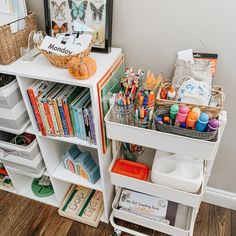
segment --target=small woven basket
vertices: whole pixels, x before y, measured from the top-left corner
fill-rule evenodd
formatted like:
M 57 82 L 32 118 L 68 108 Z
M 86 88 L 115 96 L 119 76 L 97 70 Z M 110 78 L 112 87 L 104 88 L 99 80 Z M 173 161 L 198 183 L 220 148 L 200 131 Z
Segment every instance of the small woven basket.
M 216 107 L 210 106 L 206 106 L 202 105 L 192 104 L 175 101 L 176 100 L 161 99 L 160 95 L 161 93 L 161 88 L 164 87 L 168 89 L 169 89 L 171 85 L 171 81 L 165 80 L 162 81 L 162 82 L 156 98 L 156 101 L 159 109 L 164 108 L 170 106 L 174 104 L 183 104 L 192 107 L 197 107 L 203 112 L 207 112 L 212 114 L 214 118 L 215 117 L 218 117 L 219 114 L 223 108 L 223 103 L 224 99 L 223 92 L 223 86 L 213 85 L 212 96 L 217 100 L 218 104 Z
M 167 108 L 163 109 L 157 110 L 155 114 L 154 115 L 154 119 L 156 130 L 163 132 L 175 134 L 188 137 L 205 140 L 208 141 L 215 141 L 215 140 L 218 130 L 217 130 L 213 132 L 201 132 L 194 130 L 187 129 L 169 125 L 163 124 L 159 122 L 158 123 L 157 117 L 160 115 L 169 115 L 169 108 Z
M 70 60 L 74 58 L 78 58 L 86 56 L 90 56 L 89 55 L 91 51 L 91 44 L 88 49 L 84 51 L 77 54 L 72 55 L 68 56 L 60 55 L 43 50 L 39 48 L 39 49 L 41 52 L 48 60 L 52 65 L 58 67 L 58 68 L 67 69 L 67 65 Z
M 28 45 L 28 38 L 31 31 L 36 30 L 37 30 L 35 14 L 33 13 L 29 13 L 29 15 L 23 18 L 16 21 L 10 23 L 6 25 L 0 26 L 0 52 L 1 50 L 0 57 L 0 64 L 6 65 L 11 63 L 15 61 L 21 57 L 21 53 L 20 51 L 21 47 L 27 47 Z M 15 33 L 12 33 L 10 25 L 19 21 L 21 20 L 25 20 L 25 28 Z

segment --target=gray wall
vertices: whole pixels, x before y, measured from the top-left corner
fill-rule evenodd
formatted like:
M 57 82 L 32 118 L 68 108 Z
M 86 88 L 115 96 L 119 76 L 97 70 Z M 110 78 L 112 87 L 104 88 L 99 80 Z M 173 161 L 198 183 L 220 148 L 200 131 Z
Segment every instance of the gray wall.
M 176 52 L 183 49 L 192 48 L 196 51 L 201 52 L 213 52 L 219 54 L 216 83 L 224 86 L 224 90 L 227 96 L 224 109 L 228 111 L 228 122 L 210 180 L 209 186 L 236 193 L 236 184 L 233 182 L 236 176 L 235 171 L 236 161 L 235 157 L 236 149 L 236 145 L 234 145 L 234 133 L 236 129 L 236 111 L 233 109 L 236 98 L 235 91 L 236 87 L 235 70 L 236 36 L 236 27 L 235 29 L 236 16 L 235 12 L 236 4 L 234 0 L 229 0 L 225 1 L 219 0 L 180 0 L 176 1 L 170 0 L 114 0 L 113 37 L 113 46 L 123 48 L 126 56 L 126 63 L 136 68 L 142 67 L 143 69 L 150 68 L 157 72 L 163 72 L 166 77 L 170 77 L 173 71 L 173 67 L 176 57 Z M 42 1 L 28 0 L 28 5 L 30 9 L 35 11 L 39 16 L 39 25 L 43 25 L 43 18 Z

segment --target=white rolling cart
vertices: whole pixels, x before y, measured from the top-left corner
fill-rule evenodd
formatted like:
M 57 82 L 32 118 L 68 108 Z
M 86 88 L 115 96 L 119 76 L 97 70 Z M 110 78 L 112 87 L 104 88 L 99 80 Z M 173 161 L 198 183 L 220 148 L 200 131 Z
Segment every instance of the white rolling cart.
M 227 115 L 225 111 L 221 112 L 219 117 L 220 121 L 220 127 L 216 141 L 212 142 L 165 133 L 154 130 L 150 130 L 122 124 L 114 122 L 112 119 L 112 109 L 105 117 L 107 137 L 112 140 L 113 154 L 113 160 L 109 168 L 111 180 L 111 183 L 116 186 L 116 195 L 112 206 L 113 210 L 110 218 L 110 222 L 114 228 L 114 235 L 119 235 L 122 231 L 134 235 L 142 236 L 145 234 L 118 225 L 114 222 L 114 218 L 120 219 L 171 235 L 178 236 L 189 236 L 193 235 L 194 225 L 201 202 L 203 194 L 209 178 L 221 139 L 227 119 Z M 111 170 L 117 159 L 122 157 L 122 151 L 119 142 L 124 142 L 137 144 L 145 147 L 145 151 L 143 155 L 138 158 L 139 161 L 152 166 L 152 160 L 156 150 L 160 150 L 175 153 L 188 155 L 198 159 L 202 159 L 204 164 L 203 167 L 204 178 L 198 193 L 191 193 L 153 183 L 150 181 L 143 181 L 114 173 Z M 178 225 L 173 226 L 155 221 L 117 209 L 116 206 L 119 200 L 119 193 L 121 187 L 155 196 L 178 203 L 185 207 L 185 211 L 177 211 Z
M 35 134 L 37 139 L 47 171 L 42 174 L 49 176 L 55 192 L 52 196 L 44 198 L 35 197 L 31 189 L 31 184 L 34 177 L 28 173 L 21 173 L 12 169 L 8 170 L 15 189 L 10 189 L 0 188 L 38 201 L 58 207 L 62 202 L 72 184 L 79 185 L 103 192 L 104 206 L 104 213 L 100 220 L 109 223 L 110 210 L 113 197 L 113 187 L 109 180 L 109 174 L 108 169 L 111 162 L 111 148 L 108 147 L 104 153 L 102 147 L 102 138 L 101 123 L 103 120 L 100 115 L 99 106 L 98 85 L 101 80 L 107 77 L 108 82 L 115 72 L 124 62 L 122 50 L 118 48 L 112 48 L 110 53 L 106 54 L 96 53 L 91 53 L 91 57 L 95 58 L 97 65 L 97 73 L 87 80 L 77 80 L 71 77 L 67 70 L 54 67 L 41 55 L 36 57 L 34 61 L 24 61 L 21 59 L 9 65 L 0 65 L 0 73 L 10 74 L 16 76 L 26 109 L 32 124 L 24 131 Z M 28 97 L 27 90 L 36 80 L 43 80 L 89 88 L 93 110 L 95 128 L 97 144 L 91 144 L 76 137 L 62 137 L 42 136 L 38 129 L 34 114 Z M 72 143 L 78 145 L 81 151 L 90 151 L 95 161 L 100 166 L 101 178 L 93 185 L 85 179 L 70 172 L 64 169 L 62 162 L 62 156 L 65 151 Z

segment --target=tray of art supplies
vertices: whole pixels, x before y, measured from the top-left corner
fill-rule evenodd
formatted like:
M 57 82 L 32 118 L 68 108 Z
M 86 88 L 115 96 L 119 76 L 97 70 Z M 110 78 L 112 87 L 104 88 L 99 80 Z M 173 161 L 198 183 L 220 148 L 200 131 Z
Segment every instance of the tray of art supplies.
M 156 168 L 156 162 L 153 163 L 153 169 L 151 172 L 152 164 L 149 163 L 155 154 L 154 150 L 145 147 L 145 151 L 142 155 L 138 157 L 138 162 L 132 162 L 126 159 L 123 152 L 123 146 L 121 145 L 118 149 L 114 156 L 113 160 L 109 168 L 109 171 L 111 179 L 111 183 L 116 186 L 127 188 L 137 191 L 146 193 L 153 196 L 164 198 L 170 201 L 174 201 L 180 203 L 184 205 L 193 207 L 197 207 L 201 201 L 203 195 L 204 183 L 204 179 L 198 178 L 192 182 L 197 183 L 192 187 L 191 185 L 187 185 L 188 189 L 183 187 L 187 186 L 182 184 L 177 184 L 176 186 L 170 185 L 165 185 L 158 182 L 158 178 L 155 176 L 160 173 Z M 188 192 L 185 190 L 193 190 L 194 187 L 194 192 Z M 181 185 L 182 188 L 180 190 L 177 186 Z M 199 160 L 198 162 L 203 162 L 203 160 Z M 163 168 L 164 162 L 161 169 L 165 169 Z M 154 181 L 151 180 L 152 176 Z M 186 171 L 188 175 L 188 170 L 186 170 Z M 174 176 L 172 174 L 170 177 Z M 191 178 L 189 182 L 192 181 Z M 168 169 L 168 166 L 165 168 Z
M 76 185 L 72 185 L 69 190 L 67 194 L 58 211 L 59 215 L 63 216 L 70 219 L 75 220 L 88 225 L 95 227 L 97 227 L 100 221 L 101 215 L 102 215 L 104 206 L 103 205 L 103 197 L 102 192 L 101 192 L 97 190 L 93 190 L 82 186 Z
M 223 91 L 223 87 L 218 85 L 213 85 L 212 90 L 212 95 L 211 100 L 214 101 L 215 106 L 214 106 L 210 104 L 207 106 L 201 105 L 197 105 L 195 104 L 195 106 L 199 107 L 201 110 L 202 111 L 211 113 L 213 117 L 217 117 L 222 109 L 223 109 L 223 102 L 225 98 Z M 171 81 L 167 80 L 163 80 L 162 82 L 159 90 L 156 97 L 156 100 L 158 107 L 166 106 L 170 106 L 174 104 L 181 104 L 190 105 L 194 105 L 194 104 L 185 103 L 176 101 L 174 98 L 173 100 L 167 99 L 167 94 L 167 93 L 170 89 L 171 85 Z M 163 88 L 165 88 L 165 95 L 162 95 L 163 91 Z M 162 98 L 165 97 L 166 97 L 166 98 Z
M 159 231 L 165 233 L 169 235 L 182 236 L 189 236 L 189 234 L 193 229 L 194 224 L 195 212 L 193 208 L 174 202 L 158 197 L 151 196 L 147 194 L 134 191 L 129 189 L 123 188 L 118 188 L 116 194 L 115 198 L 112 205 L 113 211 L 113 217 L 136 224 Z
M 169 116 L 170 112 L 170 108 L 166 108 L 164 109 L 158 109 L 154 115 L 154 119 L 156 130 L 163 132 L 184 136 L 192 138 L 205 140 L 208 141 L 215 141 L 218 131 L 218 129 L 214 131 L 208 132 L 204 131 L 204 132 L 197 131 L 193 129 L 183 128 L 176 126 L 171 126 L 173 125 L 163 123 L 163 121 L 159 121 L 158 118 L 161 117 Z

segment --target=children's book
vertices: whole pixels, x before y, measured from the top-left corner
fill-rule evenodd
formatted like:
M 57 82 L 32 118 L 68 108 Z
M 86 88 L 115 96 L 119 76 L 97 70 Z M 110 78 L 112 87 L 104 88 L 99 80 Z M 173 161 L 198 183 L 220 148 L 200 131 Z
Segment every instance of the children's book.
M 95 128 L 94 124 L 93 111 L 92 107 L 91 105 L 88 109 L 88 115 L 90 130 L 91 135 L 92 143 L 96 145 L 96 139 Z
M 85 129 L 85 136 L 86 140 L 90 143 L 92 143 L 90 128 L 88 114 L 88 110 L 91 105 L 91 99 L 90 97 L 84 105 L 83 108 L 83 114 Z

